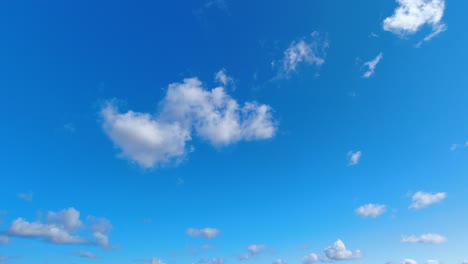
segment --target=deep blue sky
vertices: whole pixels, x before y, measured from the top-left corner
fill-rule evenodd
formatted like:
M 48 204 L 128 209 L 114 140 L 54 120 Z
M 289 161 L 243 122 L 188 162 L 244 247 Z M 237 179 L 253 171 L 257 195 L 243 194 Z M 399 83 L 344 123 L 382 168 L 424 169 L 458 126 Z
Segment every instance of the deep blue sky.
M 436 0 L 339 1 L 335 0 L 251 1 L 240 0 L 148 1 L 45 1 L 7 0 L 0 2 L 0 176 L 0 263 L 97 263 L 110 264 L 139 263 L 235 263 L 286 264 L 337 261 L 348 263 L 428 263 L 460 264 L 468 258 L 468 174 L 468 94 L 466 13 L 468 2 Z

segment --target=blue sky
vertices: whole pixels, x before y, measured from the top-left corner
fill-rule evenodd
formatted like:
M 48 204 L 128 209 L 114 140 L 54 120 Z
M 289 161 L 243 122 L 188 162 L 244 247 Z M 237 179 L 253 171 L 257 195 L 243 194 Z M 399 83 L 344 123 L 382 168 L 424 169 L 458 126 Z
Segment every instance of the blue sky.
M 230 0 L 164 1 L 35 1 L 20 0 L 0 2 L 0 108 L 1 126 L 0 263 L 25 264 L 101 263 L 106 264 L 145 263 L 156 264 L 207 263 L 304 264 L 323 263 L 466 264 L 468 260 L 468 162 L 468 95 L 466 13 L 468 2 L 435 0 L 335 1 L 234 1 Z

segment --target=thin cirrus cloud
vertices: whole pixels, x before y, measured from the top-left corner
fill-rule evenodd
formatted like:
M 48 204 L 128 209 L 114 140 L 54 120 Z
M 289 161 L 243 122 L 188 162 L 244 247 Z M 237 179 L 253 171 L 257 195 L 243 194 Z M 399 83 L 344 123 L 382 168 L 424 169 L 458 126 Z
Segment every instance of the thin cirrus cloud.
M 375 72 L 375 70 L 377 66 L 382 59 L 383 57 L 383 53 L 379 53 L 373 60 L 365 62 L 363 66 L 365 69 L 366 67 L 366 72 L 364 73 L 362 77 L 368 79 L 366 78 L 370 78 Z
M 403 243 L 412 243 L 431 244 L 439 244 L 447 242 L 447 238 L 443 236 L 438 234 L 428 233 L 429 234 L 424 234 L 420 236 L 411 235 L 409 236 L 402 236 L 401 241 Z
M 214 238 L 220 234 L 220 230 L 215 228 L 205 228 L 201 229 L 189 228 L 188 230 L 187 228 L 186 234 L 193 237 L 203 237 L 207 239 L 211 239 Z
M 80 219 L 80 212 L 73 208 L 69 208 L 58 212 L 48 212 L 45 221 L 30 222 L 22 218 L 18 218 L 12 222 L 9 228 L 5 233 L 8 237 L 20 237 L 25 238 L 40 239 L 52 244 L 60 245 L 79 244 L 99 245 L 105 248 L 110 248 L 108 236 L 112 227 L 107 219 L 100 219 L 92 224 L 91 226 L 85 226 Z M 82 236 L 84 232 L 91 229 L 94 240 L 90 240 Z
M 334 244 L 328 247 L 324 250 L 326 258 L 329 260 L 336 261 L 346 260 L 357 259 L 362 258 L 362 253 L 360 250 L 352 251 L 347 249 L 343 241 L 341 240 L 337 240 Z
M 181 83 L 174 83 L 169 86 L 165 98 L 160 102 L 161 112 L 157 115 L 129 111 L 121 114 L 114 102 L 108 102 L 101 112 L 104 131 L 117 147 L 121 149 L 121 156 L 128 158 L 145 168 L 150 168 L 173 161 L 181 161 L 187 153 L 187 144 L 194 134 L 215 146 L 226 146 L 242 141 L 266 140 L 274 137 L 277 125 L 272 116 L 272 110 L 270 106 L 253 102 L 247 102 L 242 105 L 225 92 L 224 87 L 218 87 L 211 90 L 205 90 L 198 78 L 190 78 Z
M 80 257 L 81 258 L 92 259 L 96 259 L 97 257 L 96 255 L 91 252 L 85 251 L 81 251 L 77 253 L 76 252 L 76 256 Z
M 447 196 L 447 194 L 443 192 L 435 193 L 430 193 L 419 191 L 413 195 L 412 198 L 412 202 L 409 208 L 412 209 L 416 210 L 425 208 L 433 204 L 438 203 L 439 203 L 444 200 Z
M 432 32 L 416 45 L 419 46 L 424 42 L 430 41 L 433 38 L 448 29 L 447 27 L 442 21 L 445 9 L 445 0 L 397 0 L 399 5 L 395 10 L 392 16 L 385 18 L 383 22 L 383 26 L 384 30 L 389 31 L 395 34 L 402 36 L 413 34 L 417 32 L 422 26 L 427 25 L 432 26 Z
M 375 218 L 379 216 L 380 216 L 386 212 L 386 206 L 381 204 L 368 204 L 361 206 L 355 210 L 356 214 L 364 218 Z
M 326 52 L 329 46 L 328 39 L 318 32 L 313 32 L 307 37 L 301 39 L 297 41 L 293 41 L 287 49 L 283 52 L 283 59 L 279 63 L 280 69 L 277 78 L 288 78 L 292 73 L 297 71 L 297 69 L 300 65 L 319 66 L 325 64 Z M 275 61 L 274 65 L 278 64 Z
M 27 193 L 20 193 L 18 194 L 18 198 L 27 202 L 32 202 L 33 200 L 34 194 L 31 192 Z
M 360 161 L 362 156 L 362 151 L 349 151 L 347 154 L 349 160 L 348 165 L 349 166 L 353 166 L 357 165 Z

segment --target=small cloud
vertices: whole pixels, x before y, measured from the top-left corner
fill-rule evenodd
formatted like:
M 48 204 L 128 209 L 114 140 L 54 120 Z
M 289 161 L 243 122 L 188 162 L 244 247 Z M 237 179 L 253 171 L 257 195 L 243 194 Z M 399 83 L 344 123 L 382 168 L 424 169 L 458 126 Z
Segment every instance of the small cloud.
M 206 12 L 213 9 L 214 10 L 219 10 L 224 12 L 227 14 L 229 14 L 229 9 L 227 4 L 227 0 L 208 0 L 202 6 L 198 8 L 193 11 L 194 15 L 198 17 L 202 17 Z
M 319 261 L 319 256 L 317 254 L 313 253 L 307 255 L 302 258 L 302 263 L 305 264 L 311 264 L 315 263 Z
M 66 123 L 63 127 L 65 131 L 69 132 L 70 133 L 74 133 L 76 130 L 76 128 L 74 124 L 72 123 Z
M 369 36 L 370 37 L 375 38 L 379 38 L 379 35 L 373 32 L 371 32 Z
M 349 151 L 347 154 L 349 161 L 348 166 L 354 166 L 358 164 L 362 156 L 362 151 L 358 151 L 354 152 L 355 151 Z
M 366 72 L 364 73 L 362 77 L 365 78 L 369 78 L 373 75 L 378 64 L 382 59 L 383 57 L 383 53 L 379 53 L 377 56 L 377 57 L 370 61 L 365 62 L 363 66 L 363 67 L 367 68 Z
M 251 257 L 250 256 L 249 254 L 242 254 L 238 256 L 238 259 L 241 261 L 247 260 Z
M 412 243 L 431 244 L 439 244 L 447 242 L 447 238 L 438 234 L 434 234 L 428 233 L 430 234 L 424 234 L 420 236 L 411 235 L 409 236 L 402 236 L 401 241 L 403 243 Z
M 432 33 L 427 36 L 416 46 L 420 46 L 422 42 L 426 42 L 447 29 L 447 26 L 442 21 L 445 9 L 445 0 L 396 0 L 400 4 L 395 10 L 393 15 L 384 19 L 383 24 L 383 29 L 391 32 L 400 36 L 404 36 L 416 33 L 422 26 L 427 25 L 432 26 Z
M 368 204 L 362 206 L 357 209 L 356 210 L 356 214 L 362 217 L 366 218 L 368 217 L 375 218 L 385 213 L 386 211 L 386 207 L 385 205 L 377 204 Z
M 433 204 L 438 203 L 439 203 L 444 200 L 447 196 L 447 194 L 443 192 L 435 193 L 430 193 L 419 191 L 413 195 L 412 198 L 412 203 L 409 207 L 410 209 L 414 209 L 416 210 L 425 208 Z
M 186 234 L 193 237 L 203 237 L 207 239 L 211 239 L 214 238 L 219 235 L 220 232 L 221 231 L 215 228 L 205 228 L 201 229 L 189 228 L 188 230 L 187 228 Z
M 97 256 L 90 252 L 82 251 L 81 251 L 76 254 L 76 255 L 81 258 L 94 259 L 98 258 L 97 257 Z
M 225 87 L 229 86 L 234 84 L 234 80 L 232 77 L 228 76 L 225 69 L 223 68 L 215 74 L 215 78 L 216 82 L 217 82 Z
M 337 240 L 333 245 L 328 247 L 324 250 L 326 257 L 330 260 L 335 261 L 344 260 L 348 260 L 362 258 L 362 253 L 360 250 L 352 251 L 348 250 L 342 240 Z
M 416 260 L 412 259 L 404 259 L 401 264 L 418 264 L 418 262 Z
M 260 245 L 252 244 L 247 247 L 248 252 L 252 255 L 255 255 L 260 253 L 266 249 L 266 246 L 264 245 Z
M 278 259 L 276 259 L 275 262 L 274 260 L 272 264 L 285 264 L 284 260 L 280 258 Z
M 27 202 L 32 202 L 33 200 L 33 196 L 35 195 L 31 192 L 27 193 L 20 193 L 18 194 L 18 198 Z
M 427 260 L 426 263 L 427 264 L 440 264 L 440 261 L 436 260 L 435 260 L 429 259 L 431 260 Z
M 325 62 L 326 52 L 329 46 L 329 43 L 327 39 L 321 36 L 321 34 L 317 32 L 313 32 L 309 37 L 302 39 L 298 41 L 293 41 L 288 48 L 284 51 L 284 55 L 282 60 L 280 64 L 281 66 L 277 78 L 288 78 L 291 74 L 297 70 L 298 66 L 303 64 L 317 66 L 317 67 L 323 65 Z M 274 67 L 278 64 L 276 62 L 272 62 L 272 66 Z

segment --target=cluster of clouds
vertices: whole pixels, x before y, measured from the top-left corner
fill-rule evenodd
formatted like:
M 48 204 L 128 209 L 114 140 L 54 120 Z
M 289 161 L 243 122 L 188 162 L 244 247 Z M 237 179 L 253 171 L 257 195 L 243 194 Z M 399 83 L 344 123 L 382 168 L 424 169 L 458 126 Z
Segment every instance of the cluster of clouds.
M 353 251 L 348 249 L 342 240 L 339 239 L 330 246 L 329 246 L 324 249 L 324 255 L 319 255 L 315 253 L 311 253 L 307 255 L 302 258 L 302 264 L 312 264 L 320 261 L 325 263 L 329 262 L 349 260 L 362 258 L 363 254 L 362 251 L 358 250 Z
M 413 243 L 432 244 L 439 244 L 447 242 L 447 238 L 441 235 L 437 234 L 427 233 L 429 234 L 424 234 L 420 236 L 411 235 L 409 236 L 402 236 L 401 241 L 403 243 Z
M 112 225 L 107 219 L 88 216 L 85 224 L 80 218 L 80 212 L 74 208 L 68 208 L 57 212 L 49 211 L 43 221 L 30 222 L 23 218 L 18 218 L 12 221 L 9 227 L 0 238 L 3 243 L 8 243 L 11 237 L 37 239 L 42 240 L 48 243 L 59 245 L 81 244 L 86 245 L 96 245 L 108 249 L 114 247 L 109 244 L 109 235 L 112 229 Z M 80 257 L 94 258 L 95 256 L 88 252 L 82 252 L 78 254 Z
M 121 113 L 114 102 L 108 102 L 101 112 L 103 121 L 103 127 L 105 132 L 119 149 L 123 150 L 121 155 L 134 161 L 145 168 L 149 168 L 173 161 L 179 161 L 184 158 L 188 151 L 187 143 L 192 140 L 193 134 L 215 146 L 225 146 L 242 141 L 264 140 L 274 137 L 277 125 L 272 116 L 272 110 L 270 106 L 253 102 L 247 102 L 241 105 L 225 91 L 224 87 L 220 86 L 210 90 L 206 90 L 197 78 L 184 79 L 183 83 L 174 83 L 169 86 L 165 97 L 160 103 L 161 110 L 158 114 L 142 113 L 131 111 Z M 228 82 L 228 78 L 219 73 L 218 78 L 220 82 Z

